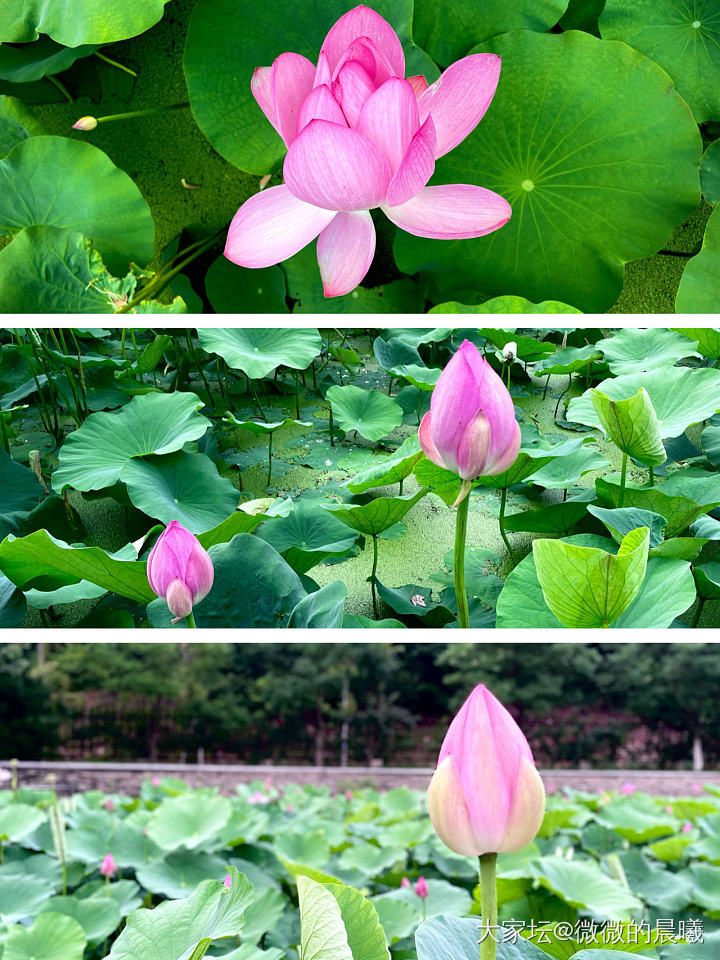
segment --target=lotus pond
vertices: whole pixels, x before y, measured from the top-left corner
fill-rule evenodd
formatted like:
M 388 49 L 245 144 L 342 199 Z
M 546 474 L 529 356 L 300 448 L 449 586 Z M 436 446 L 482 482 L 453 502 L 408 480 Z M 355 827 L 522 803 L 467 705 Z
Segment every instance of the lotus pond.
M 4 330 L 2 336 L 2 405 L 0 591 L 2 626 L 183 627 L 148 583 L 147 559 L 162 529 L 176 521 L 208 552 L 215 573 L 211 591 L 194 608 L 197 627 L 458 627 L 457 572 L 463 568 L 470 626 L 483 628 L 712 627 L 720 626 L 720 369 L 720 329 L 387 328 L 378 330 L 77 328 Z M 467 536 L 456 570 L 453 543 L 461 478 L 427 459 L 418 441 L 418 424 L 428 411 L 438 377 L 465 340 L 507 384 L 521 435 L 518 457 L 502 473 L 473 480 L 466 504 Z
M 0 17 L 0 311 L 8 313 L 222 312 L 424 312 L 436 305 L 490 303 L 507 296 L 515 311 L 533 310 L 535 303 L 586 312 L 716 312 L 720 301 L 720 112 L 719 15 L 715 0 L 545 0 L 541 4 L 527 0 L 381 0 L 353 12 L 350 0 L 260 5 L 240 0 L 5 0 Z M 254 250 L 226 249 L 229 225 L 248 199 L 266 214 L 272 198 L 283 198 L 274 231 L 276 249 L 257 254 L 247 218 L 237 228 Z M 353 197 L 328 195 L 327 186 L 341 166 Z M 319 129 L 322 134 L 298 164 L 298 155 Z M 372 100 L 364 120 L 357 111 Z M 316 217 L 308 233 L 304 217 Z
M 137 797 L 90 791 L 59 799 L 52 790 L 24 788 L 0 791 L 0 949 L 4 960 L 147 960 L 184 960 L 205 955 L 233 960 L 284 960 L 363 957 L 367 960 L 476 960 L 481 908 L 476 859 L 451 853 L 433 832 L 422 793 L 402 788 L 383 793 L 373 789 L 350 789 L 333 796 L 326 787 L 274 787 L 270 781 L 238 786 L 233 796 L 221 796 L 215 788 L 191 788 L 177 779 L 146 780 Z M 717 905 L 720 880 L 720 795 L 709 786 L 684 799 L 649 796 L 627 784 L 621 793 L 592 794 L 568 789 L 550 796 L 539 836 L 522 851 L 498 857 L 499 922 L 518 937 L 496 946 L 499 960 L 609 960 L 636 955 L 664 960 L 715 960 L 720 940 Z M 414 892 L 420 876 L 427 881 L 425 898 Z

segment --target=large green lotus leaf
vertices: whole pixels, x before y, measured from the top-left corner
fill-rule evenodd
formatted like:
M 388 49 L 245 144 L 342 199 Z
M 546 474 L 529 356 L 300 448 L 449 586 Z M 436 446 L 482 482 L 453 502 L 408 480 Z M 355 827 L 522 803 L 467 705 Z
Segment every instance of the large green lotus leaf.
M 652 558 L 648 561 L 645 578 L 635 599 L 621 617 L 610 625 L 610 629 L 633 628 L 667 628 L 680 615 L 691 606 L 695 599 L 695 588 L 689 564 L 676 559 Z M 563 626 L 546 605 L 535 567 L 534 557 L 532 552 L 520 562 L 508 576 L 497 603 L 497 628 L 559 628 Z M 583 534 L 566 538 L 564 542 L 608 551 L 614 549 L 613 541 L 594 535 Z
M 699 596 L 704 599 L 720 600 L 720 561 L 716 560 L 711 560 L 694 566 L 694 574 Z
M 533 337 L 520 335 L 515 327 L 502 329 L 494 328 L 482 328 L 478 330 L 479 335 L 487 338 L 498 350 L 502 350 L 508 343 L 515 342 L 516 355 L 521 361 L 534 363 L 555 352 L 556 348 L 555 344 L 550 341 L 544 341 Z
M 693 884 L 693 902 L 706 909 L 712 911 L 717 909 L 718 896 L 720 895 L 720 867 L 702 863 L 695 863 L 689 869 Z
M 686 875 L 673 873 L 656 862 L 651 861 L 636 848 L 619 853 L 619 857 L 628 882 L 632 890 L 650 904 L 664 912 L 669 911 L 671 915 L 684 910 L 690 905 L 692 897 L 692 883 Z
M 620 797 L 603 807 L 597 818 L 599 822 L 608 827 L 633 844 L 642 844 L 678 832 L 682 825 L 677 818 L 667 813 L 651 799 L 647 800 L 641 797 L 626 798 Z
M 603 353 L 611 371 L 616 376 L 672 366 L 676 361 L 686 357 L 697 356 L 697 345 L 686 337 L 671 330 L 660 328 L 639 329 L 635 328 L 626 328 L 615 332 L 612 336 L 597 342 L 594 346 Z
M 673 0 L 633 0 L 632 4 L 624 0 L 607 0 L 599 21 L 601 36 L 606 39 L 623 41 L 643 53 L 664 68 L 673 80 L 678 92 L 689 104 L 698 123 L 720 118 L 720 63 L 717 56 L 717 49 L 720 45 L 720 22 L 716 0 L 694 0 L 690 3 L 677 3 Z
M 34 587 L 40 590 L 51 590 L 84 580 L 140 603 L 148 603 L 154 595 L 148 584 L 145 563 L 129 558 L 119 559 L 98 547 L 74 547 L 53 537 L 46 530 L 42 529 L 18 539 L 10 535 L 0 545 L 0 570 L 14 583 L 23 590 Z
M 31 43 L 23 43 L 17 46 L 3 41 L 0 47 L 0 79 L 16 83 L 25 83 L 38 80 L 45 76 L 57 74 L 69 68 L 76 60 L 91 55 L 96 50 L 94 45 L 75 47 L 64 46 L 43 35 Z
M 364 534 L 374 536 L 380 534 L 401 520 L 428 491 L 424 487 L 415 494 L 395 497 L 378 497 L 365 504 L 323 504 L 324 508 L 348 526 Z
M 3 960 L 83 960 L 84 952 L 87 941 L 84 930 L 74 918 L 55 912 L 40 914 L 29 928 L 17 925 L 11 928 L 3 942 Z
M 55 226 L 42 225 L 27 227 L 19 232 L 11 243 L 0 250 L 0 311 L 8 313 L 115 313 L 134 297 L 139 279 L 152 277 L 151 271 L 139 271 L 133 267 L 122 278 L 114 277 L 105 266 L 100 254 L 91 241 L 79 233 Z M 184 313 L 187 309 L 181 297 L 175 297 L 169 304 L 147 299 L 130 310 L 130 314 L 145 313 Z
M 566 456 L 559 457 L 534 472 L 527 482 L 550 489 L 569 488 L 588 472 L 605 469 L 610 463 L 591 445 L 585 444 L 576 451 Z
M 535 376 L 560 375 L 570 375 L 582 371 L 587 371 L 591 366 L 602 358 L 602 353 L 596 345 L 589 344 L 582 348 L 568 347 L 544 358 L 536 364 L 533 371 Z
M 199 411 L 204 405 L 195 393 L 176 392 L 170 393 L 151 393 L 136 396 L 117 412 L 97 412 L 88 417 L 80 428 L 68 435 L 59 454 L 59 466 L 52 475 L 52 487 L 60 494 L 67 486 L 83 491 L 98 490 L 113 486 L 119 479 L 124 466 L 131 459 L 152 454 L 166 454 L 181 449 L 185 443 L 199 439 L 211 424 Z
M 348 595 L 348 588 L 342 581 L 336 580 L 316 591 L 307 595 L 294 609 L 287 624 L 288 628 L 305 629 L 314 628 L 337 629 L 342 627 L 345 600 Z
M 704 356 L 716 360 L 720 358 L 720 328 L 706 327 L 699 328 L 672 328 L 675 332 L 680 333 L 690 339 L 697 342 L 697 349 Z
M 273 4 L 259 5 L 246 0 L 201 0 L 195 7 L 190 20 L 183 64 L 193 114 L 203 132 L 221 155 L 237 167 L 260 176 L 272 171 L 280 162 L 286 148 L 265 117 L 251 94 L 250 81 L 255 68 L 270 65 L 283 51 L 298 53 L 316 62 L 324 37 L 334 22 L 355 5 L 355 0 L 324 0 L 321 7 L 299 5 L 291 0 L 278 0 Z M 405 43 L 405 52 L 415 55 L 407 65 L 413 67 L 409 74 L 428 73 L 431 81 L 437 76 L 436 68 L 426 55 L 409 43 L 413 11 L 412 0 L 376 0 L 371 7 L 387 19 Z
M 359 960 L 391 960 L 387 940 L 374 905 L 357 889 L 337 883 L 327 883 L 323 886 L 334 898 L 340 907 L 341 917 L 347 933 L 348 941 L 353 957 Z
M 171 454 L 129 460 L 122 469 L 120 479 L 127 487 L 129 498 L 136 507 L 150 517 L 168 525 L 173 519 L 196 535 L 217 527 L 237 509 L 238 493 L 229 479 L 219 477 L 215 464 L 204 454 L 177 451 Z
M 417 960 L 476 960 L 479 954 L 479 918 L 461 918 L 449 916 L 437 916 L 420 924 L 415 932 L 415 943 L 417 951 Z M 547 953 L 531 942 L 520 937 L 514 943 L 509 936 L 507 942 L 498 942 L 496 948 L 497 960 L 547 960 Z M 498 931 L 493 931 L 494 938 L 502 939 Z
M 215 313 L 287 313 L 285 273 L 279 266 L 256 269 L 243 268 L 229 261 L 224 255 L 220 255 L 210 266 L 205 277 L 205 291 Z
M 21 803 L 8 803 L 0 808 L 0 838 L 13 843 L 18 843 L 47 819 L 45 813 L 36 807 Z
M 704 932 L 702 943 L 694 943 L 690 946 L 683 944 L 666 945 L 658 947 L 660 960 L 716 960 L 720 946 L 720 931 Z
M 0 163 L 0 235 L 12 235 L 26 227 L 44 225 L 66 228 L 81 233 L 92 240 L 111 270 L 124 272 L 132 260 L 145 265 L 153 255 L 154 226 L 150 210 L 138 187 L 126 173 L 115 166 L 106 154 L 89 143 L 56 136 L 34 136 L 17 144 Z
M 212 590 L 193 611 L 197 626 L 209 628 L 245 628 L 254 627 L 271 628 L 285 626 L 287 619 L 300 601 L 307 595 L 298 575 L 270 544 L 251 534 L 239 533 L 228 543 L 216 544 L 208 551 L 214 566 L 214 580 Z M 148 617 L 155 628 L 171 628 L 172 615 L 163 599 L 157 599 L 148 606 Z M 179 623 L 177 628 L 183 628 L 185 623 Z
M 300 499 L 287 517 L 278 520 L 262 529 L 256 536 L 273 546 L 297 573 L 303 574 L 329 557 L 340 557 L 348 553 L 357 538 L 356 534 L 350 533 L 345 524 L 332 516 L 317 503 Z
M 13 460 L 4 450 L 0 450 L 0 487 L 2 491 L 2 504 L 0 508 L 0 535 L 4 536 L 9 532 L 17 531 L 22 520 L 26 518 L 44 497 L 44 492 L 33 471 Z
M 568 534 L 585 516 L 589 508 L 586 501 L 570 500 L 560 503 L 553 504 L 536 509 L 521 511 L 505 518 L 505 530 L 515 532 L 526 531 L 544 533 Z
M 402 378 L 407 380 L 418 389 L 432 391 L 441 374 L 442 370 L 425 366 L 416 348 L 401 338 L 391 338 L 387 341 L 378 336 L 373 343 L 373 352 L 381 367 L 394 377 Z
M 228 870 L 232 884 L 230 888 L 215 880 L 204 880 L 187 900 L 168 901 L 160 904 L 152 910 L 142 909 L 130 915 L 123 931 L 113 944 L 108 960 L 175 960 L 189 960 L 202 957 L 212 942 L 225 937 L 236 937 L 242 932 L 245 912 L 253 901 L 253 888 L 245 877 L 230 866 Z
M 359 473 L 345 484 L 353 494 L 363 493 L 367 490 L 391 484 L 402 481 L 412 474 L 415 465 L 423 455 L 419 445 L 417 435 L 413 434 L 404 441 L 391 457 Z
M 511 296 L 498 296 L 476 305 L 468 305 L 453 301 L 439 304 L 430 309 L 429 313 L 452 313 L 473 314 L 484 313 L 523 314 L 548 313 L 552 314 L 563 313 L 577 314 L 583 312 L 573 307 L 557 301 L 550 300 L 539 303 L 532 303 L 523 297 Z
M 703 197 L 708 203 L 715 205 L 720 201 L 720 139 L 712 142 L 705 151 L 702 159 L 700 175 L 701 189 Z
M 12 875 L 0 876 L 0 919 L 6 923 L 13 923 L 36 913 L 40 905 L 54 893 L 53 888 L 44 877 L 31 875 L 21 876 Z
M 393 399 L 377 390 L 365 389 L 351 385 L 343 386 L 334 385 L 328 389 L 326 396 L 331 405 L 334 419 L 338 426 L 345 431 L 355 430 L 362 436 L 371 441 L 378 441 L 386 436 L 396 427 L 402 423 L 403 411 L 399 404 Z
M 623 501 L 623 508 L 637 508 L 659 514 L 668 521 L 666 536 L 670 538 L 675 537 L 696 520 L 701 514 L 710 510 L 720 501 L 703 503 L 682 495 L 665 493 L 662 486 L 639 488 L 627 484 Z M 620 485 L 618 479 L 597 478 L 596 483 L 596 492 L 601 504 L 614 508 L 620 505 Z
M 568 544 L 561 540 L 539 539 L 532 542 L 537 574 L 547 605 L 564 626 L 572 628 L 607 627 L 625 611 L 637 594 L 645 574 L 649 548 L 649 528 L 641 527 L 625 535 L 616 555 L 597 549 Z
M 251 328 L 202 328 L 198 329 L 198 339 L 207 353 L 214 353 L 222 357 L 231 368 L 241 370 L 251 379 L 262 379 L 281 365 L 300 370 L 307 368 L 322 349 L 322 340 L 317 330 L 308 328 L 275 328 L 271 329 Z
M 0 42 L 26 43 L 36 41 L 40 34 L 47 34 L 59 44 L 76 48 L 84 44 L 102 45 L 130 38 L 146 31 L 162 18 L 165 4 L 169 0 L 146 0 L 142 3 L 137 3 L 133 0 L 67 0 L 62 4 L 48 3 L 43 0 L 4 0 L 0 13 Z
M 561 857 L 545 856 L 534 862 L 532 867 L 535 877 L 540 884 L 555 893 L 572 906 L 591 911 L 595 916 L 610 920 L 629 920 L 631 912 L 642 908 L 641 901 L 626 887 L 603 872 L 599 865 L 594 862 L 577 860 L 569 861 Z
M 413 19 L 414 40 L 440 65 L 445 66 L 467 54 L 473 46 L 509 30 L 528 30 L 544 32 L 557 23 L 566 10 L 568 0 L 523 0 L 510 4 L 502 0 L 487 0 L 481 4 L 468 0 L 416 0 Z
M 651 466 L 663 464 L 667 458 L 660 434 L 658 422 L 653 406 L 646 391 L 642 387 L 636 393 L 626 399 L 612 399 L 598 389 L 590 388 L 590 398 L 602 428 L 619 449 L 641 463 Z
M 632 507 L 611 509 L 590 505 L 587 508 L 588 512 L 600 519 L 607 528 L 616 543 L 620 543 L 626 534 L 640 527 L 647 527 L 650 532 L 650 550 L 663 542 L 667 519 L 660 514 L 647 510 Z
M 27 608 L 27 603 L 24 595 L 7 576 L 0 572 L 0 628 L 8 629 L 22 626 Z
M 690 529 L 694 537 L 703 539 L 714 540 L 720 540 L 720 521 L 708 516 L 701 516 L 696 521 L 691 524 Z
M 717 313 L 720 300 L 720 226 L 720 207 L 717 207 L 708 220 L 700 252 L 688 261 L 679 284 L 675 303 L 677 313 Z
M 355 960 L 348 941 L 348 934 L 343 921 L 340 905 L 325 885 L 305 876 L 298 876 L 297 880 L 300 914 L 301 945 L 300 954 L 304 960 Z
M 5 157 L 16 144 L 33 136 L 46 134 L 48 132 L 27 106 L 19 99 L 9 96 L 3 96 L 0 100 L 0 157 Z M 3 52 L 14 49 L 5 45 L 0 47 L 0 65 L 3 61 Z
M 647 392 L 657 417 L 659 431 L 662 439 L 680 436 L 691 424 L 700 422 L 720 410 L 720 370 L 666 367 L 647 372 L 624 375 L 602 381 L 596 389 L 612 400 L 624 400 L 633 396 L 642 388 Z M 599 428 L 602 422 L 593 406 L 591 388 L 581 396 L 572 399 L 568 406 L 567 417 L 569 421 Z
M 169 854 L 164 860 L 156 860 L 138 865 L 136 869 L 136 878 L 143 887 L 152 893 L 176 900 L 189 896 L 200 883 L 209 879 L 222 881 L 228 872 L 226 860 L 200 851 L 180 851 Z
M 167 799 L 155 809 L 146 826 L 148 836 L 163 850 L 172 851 L 182 848 L 192 850 L 204 845 L 220 832 L 231 816 L 232 810 L 231 803 L 226 797 L 202 795 L 198 793 L 190 793 Z
M 40 913 L 52 912 L 70 917 L 80 925 L 91 946 L 97 945 L 117 929 L 121 921 L 121 914 L 120 909 L 116 902 L 110 897 L 81 899 L 74 896 L 57 896 L 51 898 L 43 904 Z
M 287 425 L 294 424 L 312 429 L 315 424 L 311 421 L 303 421 L 288 417 L 281 421 L 267 422 L 249 420 L 239 421 L 231 412 L 224 418 L 224 421 L 238 427 L 246 429 L 252 433 L 259 436 L 270 433 Z
M 397 264 L 405 274 L 424 270 L 450 272 L 450 282 L 489 294 L 504 294 L 509 288 L 532 301 L 559 300 L 587 312 L 605 311 L 616 299 L 623 285 L 623 263 L 654 254 L 679 222 L 697 205 L 699 194 L 698 162 L 701 148 L 697 128 L 685 103 L 668 86 L 667 74 L 653 62 L 624 44 L 602 41 L 584 33 L 540 34 L 525 31 L 507 33 L 473 49 L 502 55 L 503 65 L 498 91 L 476 132 L 438 162 L 434 179 L 437 183 L 473 182 L 504 195 L 514 209 L 510 223 L 489 236 L 471 240 L 443 241 L 423 239 L 398 231 L 394 246 Z
M 720 503 L 720 473 L 703 469 L 698 467 L 687 467 L 672 472 L 663 483 L 661 489 L 668 495 L 689 497 L 701 504 Z

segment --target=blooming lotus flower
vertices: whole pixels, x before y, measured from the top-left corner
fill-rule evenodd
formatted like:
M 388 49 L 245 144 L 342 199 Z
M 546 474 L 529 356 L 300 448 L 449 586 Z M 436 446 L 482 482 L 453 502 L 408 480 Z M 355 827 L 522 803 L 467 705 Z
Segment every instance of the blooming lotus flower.
M 418 435 L 421 449 L 432 462 L 457 474 L 465 481 L 458 502 L 467 494 L 472 480 L 480 476 L 492 476 L 506 471 L 516 460 L 521 441 L 521 436 L 510 394 L 500 378 L 471 342 L 465 340 L 442 372 L 432 393 L 430 409 L 421 420 Z
M 420 898 L 423 899 L 427 898 L 429 894 L 429 890 L 427 882 L 424 876 L 419 876 L 414 889 L 415 894 Z
M 157 540 L 147 561 L 147 574 L 150 587 L 159 597 L 163 597 L 174 616 L 173 623 L 191 614 L 194 605 L 208 594 L 213 584 L 214 572 L 211 559 L 196 537 L 176 521 L 172 521 Z
M 450 151 L 470 134 L 487 110 L 497 86 L 501 64 L 499 56 L 485 53 L 470 55 L 451 65 L 432 86 L 421 76 L 405 78 L 405 60 L 400 40 L 390 25 L 372 9 L 359 5 L 336 21 L 323 42 L 316 66 L 303 56 L 290 52 L 281 54 L 271 66 L 256 68 L 250 86 L 257 102 L 288 148 L 283 170 L 285 183 L 255 194 L 239 210 L 229 228 L 225 256 L 242 267 L 259 268 L 279 263 L 318 238 L 317 255 L 326 298 L 346 294 L 359 284 L 369 269 L 375 251 L 375 230 L 369 210 L 379 207 L 396 226 L 416 236 L 444 239 L 476 238 L 498 229 L 511 217 L 511 207 L 503 197 L 480 186 L 463 184 L 427 186 L 437 159 Z
M 117 871 L 116 863 L 112 854 L 108 852 L 102 861 L 100 868 L 101 875 L 109 879 L 115 875 Z
M 472 692 L 452 722 L 442 744 L 437 767 L 428 791 L 428 808 L 433 825 L 440 838 L 451 850 L 466 856 L 519 851 L 535 837 L 543 820 L 545 805 L 545 793 L 526 738 L 508 711 L 483 685 L 479 685 Z

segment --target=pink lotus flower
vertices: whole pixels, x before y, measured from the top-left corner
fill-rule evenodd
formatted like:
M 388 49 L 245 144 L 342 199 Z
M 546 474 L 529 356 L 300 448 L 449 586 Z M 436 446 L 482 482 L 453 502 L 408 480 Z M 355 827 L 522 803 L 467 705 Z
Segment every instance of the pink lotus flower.
M 479 856 L 487 853 L 518 852 L 534 838 L 542 823 L 545 807 L 545 792 L 526 739 L 508 711 L 483 685 L 479 685 L 472 692 L 452 722 L 442 744 L 437 767 L 428 790 L 428 808 L 433 825 L 440 838 L 451 850 L 466 856 Z
M 432 394 L 430 408 L 421 421 L 418 434 L 421 449 L 432 462 L 457 474 L 465 481 L 458 502 L 469 492 L 470 482 L 480 476 L 491 476 L 507 471 L 517 457 L 521 441 L 521 434 L 510 395 L 500 378 L 471 342 L 465 340 L 442 372 Z
M 270 798 L 265 794 L 260 791 L 255 790 L 248 796 L 247 801 L 250 804 L 265 804 L 270 803 Z
M 193 605 L 208 595 L 213 583 L 214 573 L 211 559 L 195 536 L 176 521 L 172 521 L 157 540 L 147 561 L 147 576 L 150 587 L 159 597 L 163 597 L 174 616 L 173 624 L 192 613 Z
M 102 861 L 100 868 L 101 875 L 109 879 L 115 875 L 117 871 L 116 863 L 112 854 L 108 852 Z
M 423 899 L 427 898 L 429 894 L 429 890 L 427 882 L 423 876 L 419 876 L 414 889 L 415 894 L 420 898 Z
M 620 789 L 620 793 L 625 796 L 629 796 L 633 795 L 636 791 L 636 787 L 630 782 L 626 782 L 622 784 Z
M 462 184 L 427 186 L 437 159 L 450 151 L 470 134 L 487 110 L 497 86 L 501 64 L 499 56 L 484 53 L 471 55 L 453 64 L 430 87 L 423 76 L 405 77 L 405 60 L 400 40 L 390 25 L 372 9 L 358 5 L 336 21 L 323 42 L 316 66 L 304 57 L 291 52 L 281 54 L 271 66 L 256 68 L 251 85 L 253 96 L 288 148 L 284 164 L 284 183 L 255 194 L 239 210 L 229 228 L 225 256 L 242 267 L 259 268 L 280 263 L 318 237 L 317 255 L 326 298 L 346 294 L 359 284 L 370 267 L 375 249 L 375 230 L 369 210 L 379 207 L 394 224 L 413 235 L 441 239 L 459 239 L 483 236 L 505 225 L 512 213 L 507 200 L 480 186 Z
M 160 784 L 160 779 L 158 776 L 154 776 L 151 781 L 153 787 L 158 787 Z
M 693 831 L 693 825 L 691 821 L 685 821 L 682 828 L 682 833 L 686 834 Z
M 232 884 L 232 878 L 230 874 L 227 874 L 224 879 L 224 886 L 227 888 L 231 888 Z
M 409 878 L 404 876 L 401 880 L 401 888 L 409 888 L 411 887 L 411 883 L 409 879 Z

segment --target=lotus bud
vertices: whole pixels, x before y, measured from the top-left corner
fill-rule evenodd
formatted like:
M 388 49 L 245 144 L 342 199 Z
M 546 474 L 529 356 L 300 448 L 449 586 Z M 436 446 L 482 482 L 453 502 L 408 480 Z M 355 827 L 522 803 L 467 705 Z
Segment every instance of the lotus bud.
M 112 812 L 115 810 L 115 804 L 112 798 L 107 798 L 104 803 L 104 806 L 107 812 Z
M 176 521 L 172 521 L 158 539 L 148 559 L 147 574 L 150 587 L 159 597 L 163 597 L 174 616 L 173 624 L 192 613 L 193 605 L 208 595 L 213 583 L 214 573 L 211 559 L 196 537 Z
M 404 876 L 401 880 L 401 888 L 409 888 L 411 887 L 411 883 L 409 879 L 409 878 Z
M 96 118 L 91 116 L 84 116 L 77 121 L 72 125 L 73 129 L 84 131 L 90 131 L 94 129 L 98 126 L 98 122 Z
M 510 362 L 514 361 L 517 356 L 517 342 L 508 342 L 504 347 L 502 351 L 503 358 L 505 362 Z
M 418 433 L 421 449 L 432 462 L 457 474 L 464 482 L 457 504 L 469 493 L 471 481 L 481 476 L 491 476 L 505 472 L 517 458 L 521 440 L 520 428 L 516 420 L 513 402 L 507 389 L 500 378 L 471 342 L 465 340 L 442 372 L 432 394 L 430 409 L 422 419 Z
M 419 898 L 423 899 L 427 898 L 429 894 L 429 890 L 427 882 L 423 876 L 419 876 L 419 877 L 414 888 L 414 892 Z
M 684 834 L 690 833 L 693 829 L 693 825 L 691 821 L 685 821 L 683 825 L 682 832 Z
M 230 874 L 227 874 L 224 879 L 224 886 L 227 888 L 231 888 L 232 884 L 232 878 Z
M 158 776 L 154 776 L 151 781 L 153 787 L 158 787 L 160 784 L 160 779 Z
M 633 795 L 636 791 L 636 787 L 630 782 L 624 782 L 620 789 L 621 794 L 625 796 L 629 796 Z
M 108 852 L 102 861 L 100 868 L 101 875 L 109 879 L 115 875 L 117 871 L 116 863 L 112 854 L 113 853 Z
M 543 819 L 545 808 L 545 792 L 526 738 L 506 708 L 482 685 L 478 685 L 472 692 L 450 725 L 439 754 L 438 764 L 428 791 L 428 808 L 432 823 L 441 840 L 452 850 L 464 856 L 518 852 L 536 836 Z

